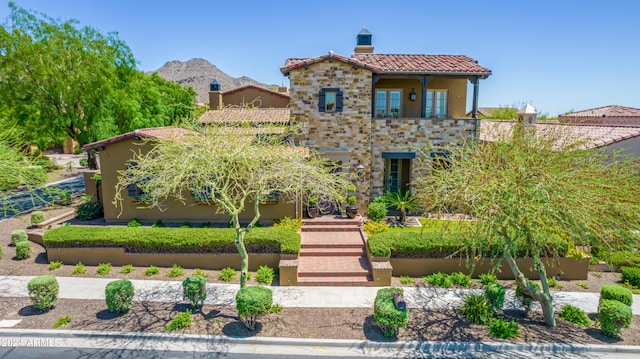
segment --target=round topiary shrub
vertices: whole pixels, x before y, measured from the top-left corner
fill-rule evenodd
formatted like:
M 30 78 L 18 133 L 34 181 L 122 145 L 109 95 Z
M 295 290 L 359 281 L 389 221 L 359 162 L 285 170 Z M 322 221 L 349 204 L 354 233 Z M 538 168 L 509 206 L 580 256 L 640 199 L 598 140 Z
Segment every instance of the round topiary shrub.
M 396 308 L 394 301 L 394 294 L 399 292 L 399 296 L 405 294 L 401 288 L 391 287 L 378 290 L 374 303 L 374 317 L 378 326 L 386 337 L 391 337 L 398 334 L 400 328 L 405 326 L 408 322 L 408 309 L 400 310 Z
M 11 244 L 14 245 L 18 242 L 28 240 L 28 237 L 26 231 L 22 230 L 15 230 L 11 232 Z
M 501 310 L 504 306 L 505 292 L 505 288 L 499 284 L 495 283 L 487 283 L 484 295 L 493 308 L 497 310 Z
M 25 259 L 30 257 L 32 249 L 31 248 L 31 242 L 27 240 L 23 240 L 16 243 L 16 258 L 19 259 Z
M 622 281 L 628 283 L 633 286 L 636 287 L 640 287 L 640 267 L 622 267 L 621 270 L 622 277 Z
M 44 213 L 41 211 L 33 211 L 31 214 L 31 224 L 33 225 L 37 225 L 43 222 L 44 222 Z
M 623 328 L 629 328 L 633 317 L 631 308 L 627 305 L 616 300 L 605 299 L 601 299 L 598 309 L 598 320 L 602 333 L 608 336 L 615 336 L 619 334 Z
M 202 306 L 206 297 L 206 279 L 204 276 L 196 275 L 185 278 L 182 283 L 183 291 L 183 299 L 190 301 L 192 307 L 194 308 Z
M 629 289 L 616 284 L 610 284 L 602 286 L 600 294 L 600 300 L 616 300 L 623 303 L 628 306 L 631 306 L 633 301 L 633 297 L 632 293 Z
M 367 209 L 367 216 L 370 220 L 375 221 L 379 221 L 385 218 L 388 212 L 388 210 L 386 204 L 382 202 L 374 202 L 370 203 Z
M 240 289 L 236 296 L 236 304 L 239 318 L 249 330 L 255 331 L 257 320 L 260 316 L 269 312 L 273 302 L 271 290 L 265 287 L 255 286 L 247 286 Z
M 131 281 L 125 279 L 109 282 L 105 288 L 105 296 L 107 308 L 112 312 L 119 313 L 126 313 L 131 307 L 134 294 L 134 287 Z
M 51 275 L 45 275 L 43 276 L 39 276 L 32 279 L 28 282 L 28 288 L 29 296 L 35 308 L 45 311 L 47 311 L 52 308 L 58 299 L 59 291 L 59 286 L 55 277 Z

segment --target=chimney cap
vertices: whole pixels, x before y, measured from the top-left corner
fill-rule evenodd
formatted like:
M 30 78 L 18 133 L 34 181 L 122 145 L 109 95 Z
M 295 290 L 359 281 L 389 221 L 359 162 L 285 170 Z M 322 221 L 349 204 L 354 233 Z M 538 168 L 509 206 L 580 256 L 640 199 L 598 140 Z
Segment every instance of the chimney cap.
M 210 91 L 220 91 L 221 86 L 220 86 L 219 82 L 215 79 L 213 79 L 210 84 Z

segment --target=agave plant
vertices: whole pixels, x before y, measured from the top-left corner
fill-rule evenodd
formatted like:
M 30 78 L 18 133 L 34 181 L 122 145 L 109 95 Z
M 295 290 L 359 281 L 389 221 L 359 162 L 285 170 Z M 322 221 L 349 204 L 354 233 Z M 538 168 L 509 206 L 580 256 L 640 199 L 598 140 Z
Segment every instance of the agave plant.
M 407 190 L 403 193 L 402 191 L 398 190 L 393 192 L 389 191 L 385 193 L 384 200 L 388 207 L 390 207 L 399 211 L 399 222 L 404 223 L 406 219 L 406 213 L 412 211 L 419 209 L 419 204 L 418 197 Z

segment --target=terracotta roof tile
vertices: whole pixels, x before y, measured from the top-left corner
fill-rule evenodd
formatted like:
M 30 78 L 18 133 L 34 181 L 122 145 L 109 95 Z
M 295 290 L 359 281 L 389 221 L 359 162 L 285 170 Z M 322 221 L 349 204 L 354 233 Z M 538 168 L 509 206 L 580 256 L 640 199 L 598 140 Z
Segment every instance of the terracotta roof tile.
M 290 112 L 289 108 L 257 108 L 235 107 L 229 107 L 219 110 L 211 110 L 206 112 L 198 119 L 198 123 L 245 123 L 268 124 L 280 124 L 287 125 L 290 121 Z
M 573 118 L 576 117 L 640 117 L 640 108 L 635 108 L 616 105 L 606 106 L 597 108 L 584 110 L 566 114 L 560 115 L 559 117 Z
M 382 73 L 408 73 L 441 74 L 466 74 L 483 75 L 487 76 L 491 74 L 491 70 L 478 65 L 474 59 L 464 55 L 437 55 L 415 54 L 354 54 L 353 57 L 361 62 L 380 69 Z
M 580 142 L 585 142 L 579 147 L 584 149 L 604 147 L 631 138 L 640 137 L 640 127 L 595 126 L 588 126 L 553 123 L 549 123 L 537 122 L 536 127 L 538 134 L 551 133 L 559 133 L 561 140 Z M 514 121 L 500 121 L 482 120 L 480 123 L 480 140 L 492 142 L 504 137 L 505 136 L 510 136 Z M 564 145 L 569 145 L 572 143 L 567 143 Z
M 99 141 L 83 145 L 83 150 L 96 149 L 114 143 L 137 137 L 140 138 L 150 138 L 173 139 L 178 139 L 187 134 L 193 133 L 193 131 L 175 126 L 166 126 L 168 127 L 145 128 L 136 130 L 123 134 L 115 136 Z
M 375 73 L 381 72 L 381 69 L 377 67 L 360 61 L 356 59 L 350 57 L 346 57 L 338 54 L 326 54 L 311 58 L 290 58 L 285 61 L 285 65 L 280 69 L 285 76 L 289 74 L 290 71 L 307 66 L 324 61 L 328 60 L 333 61 L 337 61 L 349 64 L 355 66 L 365 68 Z
M 266 92 L 284 97 L 288 99 L 290 98 L 289 94 L 287 93 L 276 91 L 271 90 L 267 88 L 255 85 L 245 85 L 247 86 L 243 86 L 239 87 L 223 92 L 223 94 L 230 94 L 251 88 Z

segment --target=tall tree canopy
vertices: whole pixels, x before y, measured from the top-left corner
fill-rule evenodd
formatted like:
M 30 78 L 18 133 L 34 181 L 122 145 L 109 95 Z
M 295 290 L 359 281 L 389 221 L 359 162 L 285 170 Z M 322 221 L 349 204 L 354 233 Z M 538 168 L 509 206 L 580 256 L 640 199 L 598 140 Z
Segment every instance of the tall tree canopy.
M 418 186 L 427 210 L 440 210 L 451 208 L 470 214 L 477 220 L 478 226 L 472 226 L 478 232 L 468 237 L 478 240 L 499 240 L 504 242 L 504 250 L 496 255 L 505 259 L 519 284 L 529 296 L 540 302 L 547 325 L 554 326 L 555 322 L 545 267 L 539 258 L 554 254 L 553 244 L 557 239 L 570 240 L 583 245 L 602 245 L 613 248 L 639 244 L 633 231 L 640 229 L 640 179 L 637 159 L 625 158 L 598 150 L 580 149 L 585 144 L 562 130 L 562 126 L 538 133 L 519 124 L 511 131 L 491 135 L 498 140 L 491 143 L 473 143 L 469 146 L 451 148 L 450 167 L 431 167 L 425 162 L 426 175 L 419 179 Z M 542 290 L 529 285 L 514 259 L 518 249 L 526 248 L 526 255 L 533 257 L 536 269 L 540 275 Z
M 205 129 L 187 132 L 176 130 L 173 139 L 153 140 L 153 147 L 149 152 L 136 154 L 131 161 L 132 165 L 120 173 L 114 203 L 119 206 L 123 199 L 121 195 L 132 184 L 137 186 L 149 197 L 149 207 L 163 207 L 163 202 L 169 198 L 183 199 L 185 195 L 193 195 L 212 202 L 211 212 L 228 215 L 236 232 L 236 246 L 241 256 L 241 287 L 245 286 L 248 268 L 248 256 L 244 243 L 245 236 L 260 219 L 260 202 L 271 194 L 278 194 L 293 201 L 304 200 L 314 196 L 323 201 L 338 202 L 345 192 L 348 182 L 342 175 L 333 173 L 334 166 L 314 153 L 309 153 L 308 148 L 283 144 L 283 137 L 271 134 L 269 128 L 220 127 L 212 126 Z M 250 223 L 244 227 L 240 224 L 240 214 L 247 210 L 247 205 L 254 210 L 254 216 Z M 256 131 L 267 135 L 256 137 Z
M 5 23 L 0 29 L 0 104 L 10 108 L 24 134 L 24 141 L 46 147 L 63 141 L 66 135 L 83 144 L 101 139 L 139 127 L 175 124 L 178 120 L 189 117 L 195 101 L 195 92 L 191 89 L 185 90 L 156 76 L 149 77 L 136 69 L 135 60 L 128 46 L 114 33 L 103 34 L 89 26 L 79 27 L 76 20 L 61 21 L 50 18 L 43 14 L 27 11 L 9 2 L 10 13 Z

